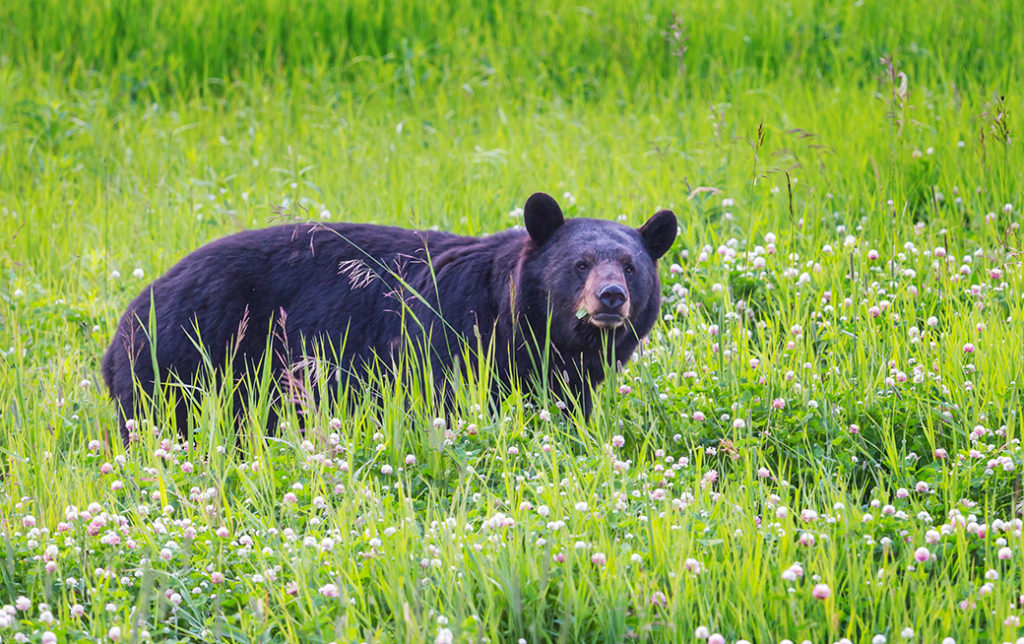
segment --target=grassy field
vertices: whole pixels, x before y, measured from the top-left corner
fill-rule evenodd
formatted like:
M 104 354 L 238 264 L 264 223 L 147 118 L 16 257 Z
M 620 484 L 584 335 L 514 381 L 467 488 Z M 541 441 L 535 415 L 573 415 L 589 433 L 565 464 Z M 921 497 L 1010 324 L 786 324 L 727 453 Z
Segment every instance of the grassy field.
M 1013 642 L 1024 610 L 1021 451 L 1024 368 L 1024 276 L 1020 260 L 1024 157 L 1018 137 L 1024 105 L 1024 7 L 1017 1 L 619 2 L 315 2 L 311 0 L 61 2 L 25 0 L 0 8 L 0 641 L 679 642 Z M 526 196 L 541 189 L 559 197 L 569 216 L 619 218 L 638 226 L 660 206 L 676 210 L 682 234 L 662 263 L 664 315 L 643 353 L 601 388 L 588 423 L 564 418 L 547 399 L 511 397 L 494 413 L 472 382 L 460 390 L 459 420 L 447 426 L 430 404 L 399 386 L 379 404 L 321 405 L 304 433 L 290 407 L 278 436 L 249 425 L 239 442 L 218 391 L 203 398 L 195 444 L 181 444 L 157 415 L 143 443 L 123 451 L 98 364 L 120 314 L 142 287 L 195 247 L 230 232 L 286 221 L 361 221 L 484 234 L 514 226 Z

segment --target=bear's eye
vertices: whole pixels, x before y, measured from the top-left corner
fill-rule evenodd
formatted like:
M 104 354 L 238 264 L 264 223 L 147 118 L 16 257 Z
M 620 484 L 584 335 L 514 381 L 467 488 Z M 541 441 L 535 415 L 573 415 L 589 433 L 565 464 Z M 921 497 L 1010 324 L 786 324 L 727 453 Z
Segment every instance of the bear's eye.
M 623 269 L 623 270 L 626 275 L 630 275 L 634 273 L 635 271 L 635 267 L 631 264 L 626 264 Z
M 586 271 L 589 267 L 589 266 L 585 261 L 581 261 L 576 264 L 576 269 L 581 272 L 582 272 Z

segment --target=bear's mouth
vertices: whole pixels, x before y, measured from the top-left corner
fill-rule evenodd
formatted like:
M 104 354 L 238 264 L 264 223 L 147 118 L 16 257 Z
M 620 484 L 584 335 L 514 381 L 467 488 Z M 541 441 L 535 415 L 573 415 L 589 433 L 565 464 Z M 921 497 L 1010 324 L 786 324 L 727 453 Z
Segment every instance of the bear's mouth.
M 620 326 L 624 323 L 624 316 L 614 313 L 595 313 L 589 315 L 589 321 L 595 326 L 603 328 L 616 328 Z

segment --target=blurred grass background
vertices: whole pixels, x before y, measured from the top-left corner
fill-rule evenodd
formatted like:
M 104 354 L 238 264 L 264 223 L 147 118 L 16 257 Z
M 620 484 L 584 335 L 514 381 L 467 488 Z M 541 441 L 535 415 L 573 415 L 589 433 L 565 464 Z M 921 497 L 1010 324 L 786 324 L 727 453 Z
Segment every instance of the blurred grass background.
M 910 77 L 971 91 L 984 82 L 1006 83 L 1017 70 L 1004 63 L 1024 55 L 1020 2 L 842 1 L 834 0 L 757 3 L 746 0 L 717 0 L 710 2 L 594 2 L 579 4 L 540 0 L 511 4 L 493 0 L 438 3 L 357 0 L 343 3 L 273 0 L 226 3 L 129 0 L 84 3 L 32 0 L 5 4 L 0 11 L 4 57 L 27 72 L 65 79 L 72 88 L 92 87 L 97 73 L 120 84 L 133 98 L 157 99 L 172 94 L 216 93 L 220 82 L 310 75 L 391 88 L 396 96 L 457 86 L 486 74 L 497 91 L 526 93 L 541 90 L 572 101 L 619 96 L 630 100 L 668 90 L 665 98 L 707 97 L 784 80 L 847 86 L 872 84 L 879 55 L 897 55 Z M 675 54 L 671 26 L 677 18 L 685 36 L 686 54 L 681 61 Z

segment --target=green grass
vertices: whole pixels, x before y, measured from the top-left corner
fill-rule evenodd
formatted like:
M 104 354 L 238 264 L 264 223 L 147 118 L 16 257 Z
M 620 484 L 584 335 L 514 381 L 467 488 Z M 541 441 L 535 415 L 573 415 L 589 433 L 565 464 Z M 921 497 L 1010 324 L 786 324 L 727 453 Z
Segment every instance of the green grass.
M 1024 206 L 1024 155 L 1018 142 L 1024 75 L 1024 10 L 1018 2 L 762 2 L 533 4 L 364 2 L 72 3 L 31 0 L 0 5 L 0 616 L 0 639 L 104 640 L 116 626 L 124 639 L 274 641 L 482 641 L 692 641 L 699 626 L 735 642 L 903 640 L 1013 642 L 1022 608 L 1020 450 L 1024 341 L 1019 215 Z M 380 405 L 322 406 L 303 435 L 290 408 L 276 438 L 248 426 L 238 449 L 223 390 L 203 397 L 196 445 L 186 452 L 169 431 L 123 452 L 113 405 L 102 388 L 98 364 L 121 312 L 141 288 L 189 251 L 226 233 L 288 220 L 333 219 L 488 233 L 519 223 L 510 213 L 538 189 L 557 195 L 569 216 L 618 217 L 638 226 L 660 206 L 675 209 L 683 231 L 662 265 L 665 316 L 643 354 L 598 391 L 591 421 L 566 420 L 542 399 L 508 398 L 498 414 L 478 412 L 486 385 L 464 383 L 457 427 L 439 427 L 432 408 L 402 383 Z M 832 591 L 824 601 L 811 595 L 818 583 Z M 804 575 L 784 579 L 796 561 Z

